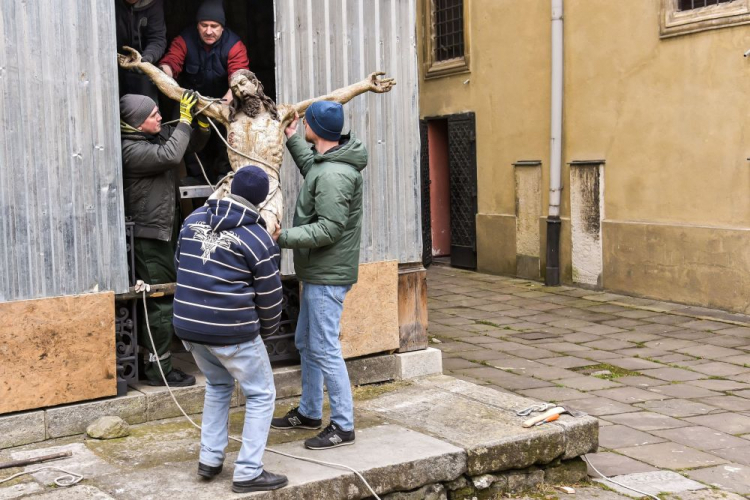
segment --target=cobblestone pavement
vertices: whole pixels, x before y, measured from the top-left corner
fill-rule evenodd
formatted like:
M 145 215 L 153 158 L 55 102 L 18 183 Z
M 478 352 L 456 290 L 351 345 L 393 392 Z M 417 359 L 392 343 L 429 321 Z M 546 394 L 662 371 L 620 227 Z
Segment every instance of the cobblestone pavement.
M 443 352 L 444 373 L 466 380 L 549 402 L 557 402 L 600 418 L 600 451 L 588 458 L 606 476 L 665 470 L 677 471 L 691 479 L 732 492 L 750 496 L 750 316 L 569 287 L 546 288 L 539 282 L 476 273 L 434 265 L 428 270 L 429 330 L 432 345 Z

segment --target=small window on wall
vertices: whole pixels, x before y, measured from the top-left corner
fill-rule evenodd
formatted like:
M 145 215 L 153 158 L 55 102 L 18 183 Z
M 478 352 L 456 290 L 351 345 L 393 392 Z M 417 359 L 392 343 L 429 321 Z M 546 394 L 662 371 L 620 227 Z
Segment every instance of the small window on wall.
M 731 26 L 750 23 L 750 0 L 661 0 L 660 31 L 660 36 L 664 38 Z
M 465 0 L 424 0 L 425 21 L 426 78 L 434 78 L 469 71 L 469 37 L 466 15 L 467 8 Z

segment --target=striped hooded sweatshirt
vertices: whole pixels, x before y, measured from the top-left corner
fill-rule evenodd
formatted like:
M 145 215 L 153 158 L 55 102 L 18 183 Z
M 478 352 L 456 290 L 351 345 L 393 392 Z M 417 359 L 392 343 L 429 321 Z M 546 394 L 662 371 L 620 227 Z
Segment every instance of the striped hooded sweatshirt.
M 258 334 L 267 335 L 275 333 L 278 328 L 282 307 L 282 289 L 278 265 L 280 256 L 279 248 L 267 232 L 255 206 L 243 198 L 231 195 L 220 200 L 210 200 L 186 219 L 180 232 L 176 254 L 177 284 L 174 299 L 173 323 L 178 337 L 189 342 L 217 345 L 240 344 L 254 339 Z

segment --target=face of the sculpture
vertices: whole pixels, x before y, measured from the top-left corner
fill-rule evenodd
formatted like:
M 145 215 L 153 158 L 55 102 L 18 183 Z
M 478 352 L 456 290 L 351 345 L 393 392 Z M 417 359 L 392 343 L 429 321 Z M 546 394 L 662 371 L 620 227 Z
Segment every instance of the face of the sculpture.
M 158 107 L 155 107 L 152 112 L 146 120 L 137 129 L 143 132 L 150 134 L 157 134 L 161 131 L 161 127 L 162 117 L 159 111 Z
M 201 39 L 203 43 L 209 46 L 217 42 L 221 37 L 224 29 L 222 25 L 213 21 L 202 21 L 198 23 L 197 28 Z
M 257 98 L 258 87 L 257 82 L 245 76 L 240 76 L 233 80 L 231 86 L 233 94 L 239 98 L 244 102 L 250 99 Z

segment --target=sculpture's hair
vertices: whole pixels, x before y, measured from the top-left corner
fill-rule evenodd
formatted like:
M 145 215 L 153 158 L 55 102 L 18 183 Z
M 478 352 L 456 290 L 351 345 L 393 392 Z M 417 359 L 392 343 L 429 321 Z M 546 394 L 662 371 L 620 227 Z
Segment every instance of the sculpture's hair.
M 263 85 L 257 77 L 252 71 L 242 69 L 234 72 L 230 79 L 230 86 L 233 85 L 235 79 L 243 76 L 251 80 L 257 85 L 256 98 L 247 103 L 233 94 L 233 100 L 229 107 L 229 121 L 233 122 L 238 111 L 242 111 L 252 118 L 256 117 L 262 110 L 261 103 L 275 120 L 279 120 L 279 116 L 276 104 L 271 98 L 265 95 Z

